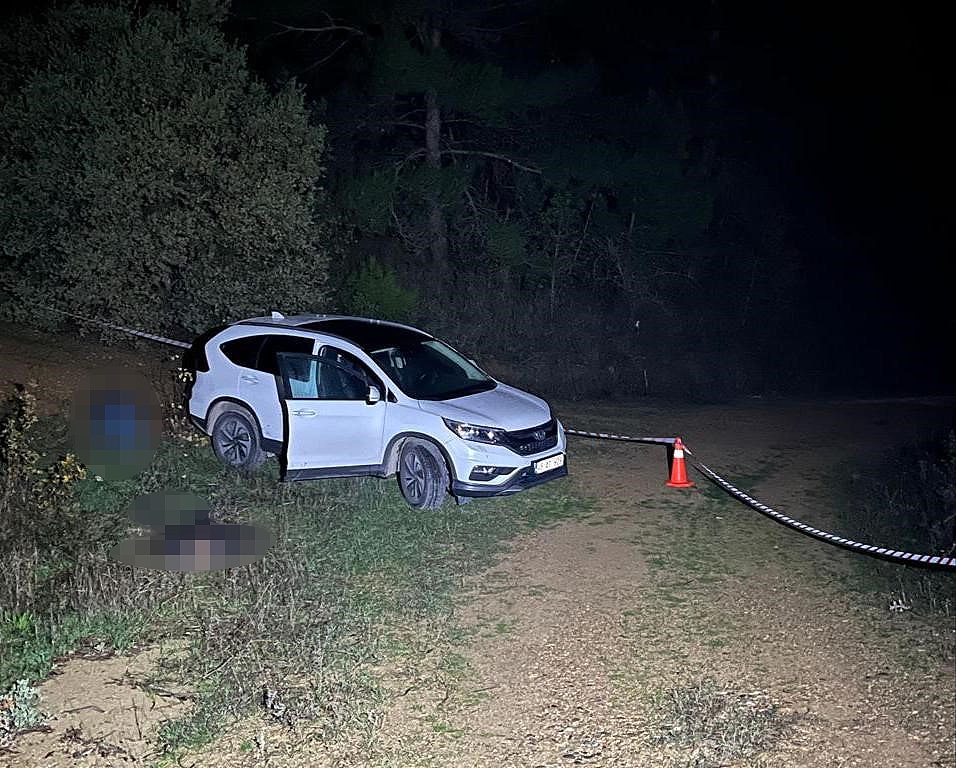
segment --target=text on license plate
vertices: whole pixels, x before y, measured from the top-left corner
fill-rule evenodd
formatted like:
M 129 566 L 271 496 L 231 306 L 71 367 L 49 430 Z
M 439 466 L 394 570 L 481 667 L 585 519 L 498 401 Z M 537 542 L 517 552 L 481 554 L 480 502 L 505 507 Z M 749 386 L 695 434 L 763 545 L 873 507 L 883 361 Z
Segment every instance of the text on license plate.
M 539 460 L 533 463 L 533 470 L 537 475 L 563 466 L 565 458 L 564 453 Z

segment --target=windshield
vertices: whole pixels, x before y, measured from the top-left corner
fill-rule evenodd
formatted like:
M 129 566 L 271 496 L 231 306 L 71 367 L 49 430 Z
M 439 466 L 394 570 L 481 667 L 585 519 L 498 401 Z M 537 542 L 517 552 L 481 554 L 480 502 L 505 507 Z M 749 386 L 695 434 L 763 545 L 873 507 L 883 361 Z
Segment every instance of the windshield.
M 384 372 L 393 380 L 407 396 L 420 400 L 447 400 L 493 389 L 497 384 L 465 358 L 443 343 L 436 340 L 428 340 L 384 349 L 371 353 L 371 357 Z

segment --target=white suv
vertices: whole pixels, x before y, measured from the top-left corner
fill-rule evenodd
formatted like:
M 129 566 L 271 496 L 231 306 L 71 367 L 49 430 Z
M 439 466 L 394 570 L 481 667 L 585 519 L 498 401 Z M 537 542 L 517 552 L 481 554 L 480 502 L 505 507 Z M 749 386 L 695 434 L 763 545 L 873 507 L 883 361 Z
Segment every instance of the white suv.
M 242 471 L 252 470 L 271 453 L 279 458 L 283 480 L 369 475 L 387 477 L 397 473 L 401 490 L 408 503 L 417 508 L 437 508 L 448 491 L 459 500 L 513 493 L 567 474 L 564 429 L 544 400 L 494 380 L 452 348 L 423 331 L 405 325 L 362 318 L 322 315 L 284 316 L 274 311 L 271 317 L 252 318 L 206 332 L 194 342 L 185 359 L 195 375 L 187 400 L 192 421 L 211 437 L 214 450 L 223 462 Z

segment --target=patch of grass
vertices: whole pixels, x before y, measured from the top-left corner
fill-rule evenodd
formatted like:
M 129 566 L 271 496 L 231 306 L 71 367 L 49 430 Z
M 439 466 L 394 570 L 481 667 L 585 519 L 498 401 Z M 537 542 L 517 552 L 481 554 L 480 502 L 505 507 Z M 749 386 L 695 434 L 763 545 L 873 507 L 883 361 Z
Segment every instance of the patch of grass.
M 866 542 L 920 553 L 956 556 L 956 431 L 944 436 L 937 436 L 922 443 L 903 446 L 879 464 L 865 469 L 856 475 L 855 494 L 846 506 L 845 523 L 858 538 Z M 887 606 L 893 605 L 932 622 L 952 623 L 956 610 L 951 574 L 913 568 L 865 558 L 856 558 L 850 587 L 858 591 L 876 593 Z
M 794 721 L 794 716 L 785 714 L 761 692 L 738 693 L 721 687 L 710 677 L 693 682 L 660 689 L 651 696 L 649 702 L 651 730 L 647 737 L 650 744 L 665 749 L 665 765 L 669 768 L 692 766 L 699 768 L 717 768 L 739 760 L 748 760 L 747 765 L 754 765 L 754 759 L 771 750 L 784 737 Z
M 432 715 L 427 715 L 426 719 L 430 724 L 431 730 L 436 733 L 448 735 L 454 738 L 460 737 L 464 731 L 451 725 L 451 724 Z
M 513 620 L 511 621 L 500 621 L 496 623 L 494 628 L 496 634 L 501 635 L 510 634 L 513 630 L 518 620 Z
M 71 613 L 51 619 L 48 615 L 36 618 L 30 611 L 19 614 L 18 620 L 0 620 L 0 678 L 5 686 L 18 679 L 42 680 L 51 672 L 56 659 L 81 646 L 100 652 L 124 651 L 131 647 L 142 627 L 142 617 L 117 613 Z
M 461 654 L 453 651 L 448 651 L 443 657 L 441 667 L 442 671 L 446 676 L 454 678 L 461 678 L 465 676 L 469 667 L 468 659 Z
M 184 718 L 165 723 L 160 734 L 170 756 L 210 741 L 232 717 L 244 717 L 263 709 L 266 688 L 283 701 L 285 719 L 318 723 L 321 738 L 331 738 L 348 729 L 371 741 L 380 718 L 383 694 L 372 671 L 400 655 L 413 659 L 437 648 L 445 654 L 440 673 L 448 678 L 464 675 L 464 660 L 446 652 L 456 637 L 452 621 L 455 593 L 470 575 L 490 566 L 513 536 L 590 514 L 591 506 L 576 496 L 570 477 L 508 498 L 480 500 L 461 508 L 450 500 L 437 510 L 413 510 L 404 501 L 394 480 L 354 479 L 280 485 L 274 460 L 249 478 L 222 468 L 206 444 L 166 439 L 147 471 L 126 482 L 100 482 L 89 476 L 71 483 L 69 524 L 84 531 L 83 545 L 64 549 L 49 530 L 27 550 L 14 548 L 20 518 L 1 517 L 5 557 L 15 556 L 17 567 L 0 573 L 0 589 L 23 596 L 16 579 L 30 579 L 31 592 L 23 604 L 11 603 L 0 621 L 0 679 L 43 679 L 58 656 L 78 646 L 127 648 L 130 644 L 177 636 L 187 640 L 187 652 L 166 660 L 144 686 L 186 688 L 195 693 L 195 704 Z M 207 573 L 172 573 L 129 567 L 109 560 L 106 553 L 131 528 L 124 511 L 137 495 L 162 490 L 186 490 L 207 500 L 216 521 L 266 525 L 276 534 L 277 542 L 261 561 L 245 567 Z M 45 425 L 50 441 L 65 433 L 63 420 Z M 69 539 L 71 528 L 62 525 L 55 534 Z

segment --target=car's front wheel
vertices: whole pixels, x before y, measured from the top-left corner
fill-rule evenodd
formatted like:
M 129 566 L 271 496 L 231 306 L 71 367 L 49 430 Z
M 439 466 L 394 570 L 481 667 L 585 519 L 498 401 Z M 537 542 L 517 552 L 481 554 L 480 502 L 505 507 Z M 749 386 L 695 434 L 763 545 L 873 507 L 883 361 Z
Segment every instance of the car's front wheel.
M 412 507 L 423 509 L 431 509 L 439 507 L 444 499 L 449 481 L 448 471 L 445 462 L 421 443 L 409 442 L 402 449 L 399 462 L 399 483 L 403 496 Z
M 225 464 L 243 473 L 250 472 L 263 463 L 265 455 L 261 447 L 261 437 L 254 419 L 246 410 L 237 406 L 229 406 L 219 414 L 215 421 L 211 434 L 213 449 L 219 459 Z

